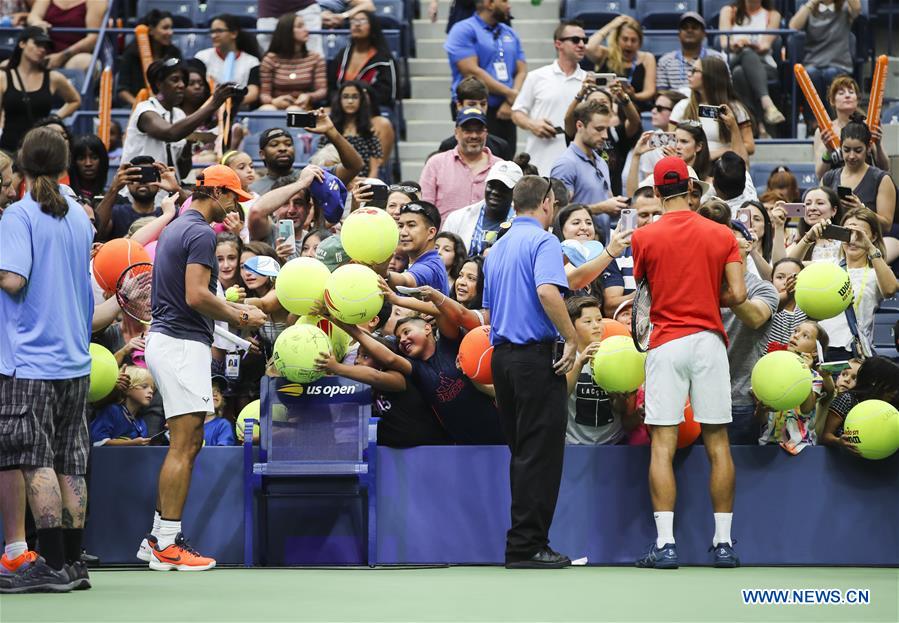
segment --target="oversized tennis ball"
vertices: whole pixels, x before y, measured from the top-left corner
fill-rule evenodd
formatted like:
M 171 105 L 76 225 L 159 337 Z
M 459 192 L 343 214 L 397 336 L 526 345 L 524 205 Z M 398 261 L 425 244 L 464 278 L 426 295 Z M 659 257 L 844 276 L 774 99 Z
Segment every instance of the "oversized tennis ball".
M 231 286 L 226 290 L 225 295 L 226 300 L 232 302 L 237 302 L 239 299 L 238 290 L 238 286 Z
M 391 258 L 395 251 L 399 240 L 399 232 L 395 220 L 384 210 L 370 206 L 358 209 L 351 213 L 342 225 L 340 235 L 344 249 L 351 258 L 363 264 L 379 264 Z
M 255 420 L 253 427 L 253 436 L 256 437 L 260 434 L 260 427 L 259 423 L 260 415 L 260 400 L 256 399 L 248 404 L 242 409 L 237 418 L 235 427 L 236 437 L 239 442 L 243 444 L 245 437 L 244 431 L 246 420 Z
M 310 324 L 296 324 L 284 330 L 276 340 L 273 349 L 273 363 L 282 376 L 293 382 L 304 383 L 311 383 L 322 377 L 325 373 L 315 370 L 315 359 L 322 355 L 331 354 L 332 350 L 331 342 L 327 335 L 318 327 Z
M 289 261 L 281 269 L 275 281 L 275 291 L 280 304 L 289 312 L 299 315 L 308 314 L 314 303 L 322 300 L 325 285 L 330 275 L 328 268 L 320 261 L 314 258 L 300 257 Z
M 96 402 L 106 397 L 114 389 L 118 376 L 119 367 L 113 354 L 107 348 L 95 343 L 89 343 L 89 349 L 91 360 L 90 382 L 88 396 L 88 402 Z
M 684 410 L 684 421 L 679 424 L 677 446 L 678 449 L 692 445 L 701 433 L 701 425 L 695 421 L 693 411 L 689 399 Z
M 593 373 L 595 383 L 607 392 L 619 393 L 635 391 L 645 380 L 645 364 L 646 354 L 638 352 L 630 336 L 616 335 L 602 340 L 593 361 Z
M 132 264 L 144 262 L 151 262 L 151 257 L 140 243 L 129 239 L 117 238 L 105 243 L 96 254 L 93 260 L 93 272 L 96 282 L 105 292 L 110 293 L 115 291 L 117 282 L 122 273 Z
M 479 326 L 467 333 L 462 340 L 459 347 L 459 358 L 462 371 L 472 380 L 482 384 L 493 384 L 491 364 L 494 347 L 490 342 L 490 326 Z
M 298 323 L 313 325 L 321 329 L 329 338 L 331 342 L 333 352 L 336 360 L 342 361 L 348 351 L 351 340 L 349 334 L 328 319 L 323 317 L 312 315 L 306 315 L 298 318 Z
M 602 340 L 615 336 L 626 336 L 630 337 L 631 335 L 630 329 L 623 323 L 614 319 L 603 318 L 600 322 L 603 326 Z
M 338 319 L 345 323 L 354 325 L 366 322 L 378 314 L 383 304 L 383 296 L 380 289 L 377 274 L 371 269 L 366 266 L 355 264 L 348 264 L 338 268 L 332 273 L 327 281 L 324 293 L 324 300 L 331 314 Z
M 789 351 L 775 351 L 764 356 L 755 364 L 751 376 L 751 386 L 756 398 L 771 409 L 777 411 L 789 410 L 797 407 L 807 399 L 812 389 L 812 373 L 801 356 Z
M 795 297 L 796 304 L 811 318 L 818 320 L 828 319 L 836 316 L 843 312 L 853 301 L 853 291 L 849 275 L 844 269 L 829 261 L 819 261 L 811 264 L 802 269 L 796 278 Z
M 850 410 L 845 420 L 843 433 L 850 441 L 854 443 L 863 457 L 869 459 L 876 460 L 885 458 L 891 455 L 899 449 L 899 411 L 889 403 L 879 400 L 872 400 L 862 401 Z

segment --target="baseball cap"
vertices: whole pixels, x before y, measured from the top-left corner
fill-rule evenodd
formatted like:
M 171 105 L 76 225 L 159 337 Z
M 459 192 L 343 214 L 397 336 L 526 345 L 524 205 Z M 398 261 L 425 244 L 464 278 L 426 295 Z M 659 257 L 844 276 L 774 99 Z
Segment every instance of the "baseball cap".
M 617 320 L 617 316 L 624 310 L 633 305 L 633 299 L 629 298 L 621 303 L 616 309 L 612 316 L 613 320 Z
M 254 256 L 243 263 L 242 267 L 259 275 L 267 277 L 275 277 L 279 274 L 280 266 L 276 260 L 268 256 Z
M 686 163 L 682 159 L 675 156 L 666 156 L 656 163 L 653 174 L 655 187 L 677 184 L 689 180 L 689 174 Z
M 419 214 L 429 221 L 435 227 L 439 230 L 441 225 L 441 217 L 438 209 L 431 203 L 423 201 L 409 203 L 401 207 L 400 212 L 401 215 L 406 213 Z
M 314 179 L 310 186 L 309 192 L 311 197 L 315 200 L 325 219 L 329 223 L 338 223 L 343 215 L 347 197 L 347 189 L 341 180 L 327 170 L 323 170 L 324 174 L 323 180 Z
M 707 194 L 710 188 L 710 184 L 698 178 L 698 175 L 691 165 L 687 167 L 690 179 L 694 180 L 694 186 L 698 186 L 701 190 L 701 194 L 704 196 Z
M 274 128 L 268 128 L 262 132 L 260 136 L 259 145 L 260 150 L 264 148 L 271 140 L 285 136 L 289 138 L 293 143 L 293 137 L 286 130 L 276 127 Z
M 679 26 L 682 26 L 686 21 L 691 20 L 696 22 L 701 25 L 705 30 L 706 24 L 705 19 L 698 13 L 693 11 L 689 11 L 682 14 L 679 20 Z
M 315 258 L 323 263 L 332 272 L 342 265 L 348 262 L 350 258 L 344 249 L 339 235 L 333 235 L 321 241 L 316 249 Z
M 55 46 L 52 40 L 45 30 L 37 26 L 28 26 L 22 30 L 18 38 L 18 42 L 22 42 L 30 40 L 34 42 L 37 45 L 49 48 L 51 50 L 55 49 Z
M 228 381 L 224 376 L 220 375 L 212 375 L 211 381 L 214 386 L 218 386 L 220 391 L 223 392 L 227 390 L 228 386 Z
M 508 189 L 513 189 L 516 183 L 520 180 L 523 175 L 521 168 L 515 163 L 511 161 L 499 160 L 491 167 L 487 177 L 484 183 L 496 180 L 501 181 Z
M 484 113 L 479 108 L 469 107 L 458 112 L 456 119 L 456 126 L 458 127 L 471 120 L 476 120 L 481 122 L 485 126 L 487 126 L 487 119 Z
M 200 188 L 204 187 L 213 188 L 217 187 L 221 188 L 225 188 L 235 193 L 241 201 L 253 200 L 253 196 L 245 192 L 241 187 L 240 180 L 234 170 L 224 165 L 218 164 L 206 168 L 196 176 L 196 187 Z

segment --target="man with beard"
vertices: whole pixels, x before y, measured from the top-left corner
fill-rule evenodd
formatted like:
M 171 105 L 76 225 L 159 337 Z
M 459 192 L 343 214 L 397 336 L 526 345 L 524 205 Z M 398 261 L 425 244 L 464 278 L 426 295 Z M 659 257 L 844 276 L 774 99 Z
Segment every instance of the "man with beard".
M 704 18 L 696 12 L 690 11 L 682 15 L 679 22 L 678 37 L 682 49 L 666 53 L 658 60 L 656 86 L 658 91 L 667 90 L 686 91 L 685 95 L 689 95 L 688 77 L 696 60 L 711 56 L 716 56 L 727 62 L 726 55 L 705 45 L 706 41 L 706 23 Z
M 454 149 L 432 156 L 426 163 L 421 174 L 420 183 L 422 190 L 420 198 L 437 206 L 442 219 L 454 211 L 477 202 L 483 198 L 488 171 L 498 159 L 486 146 L 487 128 L 487 119 L 481 110 L 474 108 L 462 109 L 457 116 L 455 134 L 458 144 Z
M 470 256 L 479 256 L 488 245 L 495 241 L 502 223 L 511 220 L 514 216 L 512 205 L 512 190 L 523 174 L 521 168 L 513 162 L 505 161 L 498 161 L 491 167 L 486 180 L 484 199 L 472 205 L 449 214 L 441 231 L 457 234 L 462 240 Z
M 585 56 L 587 38 L 582 24 L 577 21 L 562 21 L 554 32 L 554 44 L 558 57 L 556 61 L 529 73 L 513 106 L 512 119 L 517 126 L 529 132 L 525 150 L 531 157 L 531 164 L 535 165 L 541 175 L 548 175 L 553 165 L 566 149 L 564 133 L 557 133 L 555 128 L 563 126 L 565 113 L 569 104 L 575 99 L 587 75 L 579 64 Z
M 147 156 L 168 166 L 176 166 L 183 176 L 189 172 L 191 164 L 191 150 L 186 148 L 188 136 L 207 120 L 227 99 L 236 95 L 235 85 L 230 83 L 218 85 L 210 99 L 191 115 L 187 115 L 178 107 L 183 100 L 188 77 L 187 69 L 179 59 L 171 58 L 153 62 L 147 70 L 147 77 L 154 95 L 135 107 L 129 119 L 121 161 L 130 162 L 139 155 Z

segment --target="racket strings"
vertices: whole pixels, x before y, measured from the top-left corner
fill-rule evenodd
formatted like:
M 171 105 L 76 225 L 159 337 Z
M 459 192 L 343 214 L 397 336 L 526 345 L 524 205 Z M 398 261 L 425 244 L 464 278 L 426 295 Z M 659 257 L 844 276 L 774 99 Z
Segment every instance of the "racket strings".
M 152 268 L 137 266 L 127 270 L 120 278 L 116 294 L 121 308 L 127 313 L 136 319 L 148 323 L 151 319 Z

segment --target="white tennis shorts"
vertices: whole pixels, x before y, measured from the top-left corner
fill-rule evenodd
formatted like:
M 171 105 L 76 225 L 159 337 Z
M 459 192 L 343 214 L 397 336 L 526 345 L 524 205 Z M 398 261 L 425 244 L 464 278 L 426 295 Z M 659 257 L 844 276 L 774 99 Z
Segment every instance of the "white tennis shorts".
M 723 340 L 719 334 L 711 331 L 704 331 L 675 339 L 649 351 L 646 362 L 645 403 L 645 423 L 656 425 L 677 425 L 684 420 L 684 408 L 689 395 L 695 422 L 709 424 L 726 424 L 732 422 L 731 407 L 731 389 L 727 351 Z
M 146 338 L 145 359 L 149 370 L 162 397 L 166 419 L 190 413 L 213 414 L 211 372 L 211 348 L 200 342 L 175 338 L 158 332 L 150 332 Z

